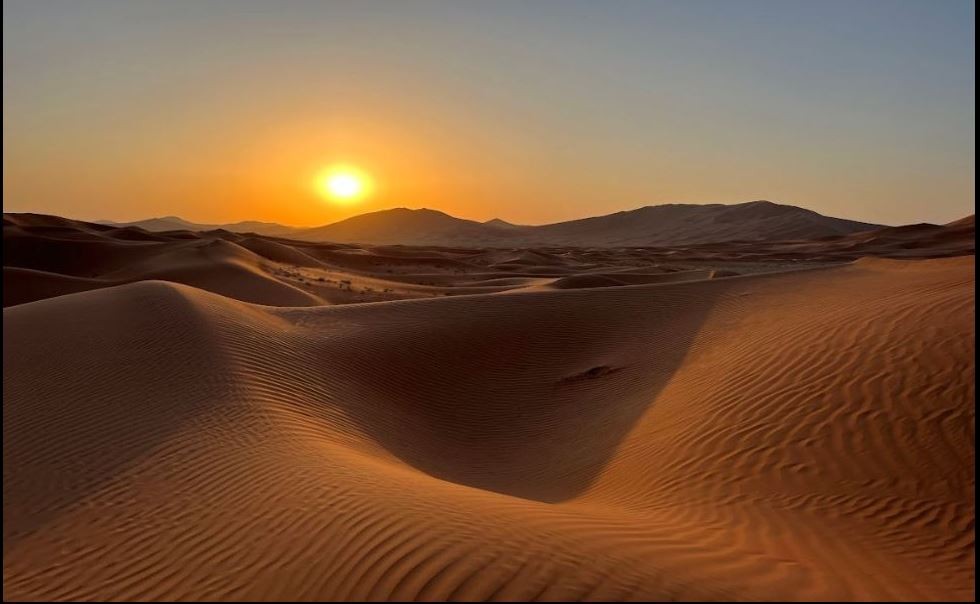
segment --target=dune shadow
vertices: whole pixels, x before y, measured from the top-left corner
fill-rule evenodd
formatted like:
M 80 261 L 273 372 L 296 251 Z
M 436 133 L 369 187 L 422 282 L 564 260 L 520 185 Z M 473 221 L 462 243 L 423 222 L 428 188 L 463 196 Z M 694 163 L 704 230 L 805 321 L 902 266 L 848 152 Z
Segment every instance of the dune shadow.
M 315 391 L 333 390 L 330 405 L 337 405 L 366 433 L 407 464 L 442 480 L 538 501 L 557 502 L 572 498 L 589 487 L 614 455 L 626 435 L 657 398 L 685 358 L 714 302 L 730 285 L 723 280 L 698 285 L 606 288 L 600 291 L 538 292 L 508 296 L 475 296 L 420 303 L 402 303 L 386 308 L 371 305 L 344 308 L 345 336 L 323 335 L 316 354 L 323 381 Z

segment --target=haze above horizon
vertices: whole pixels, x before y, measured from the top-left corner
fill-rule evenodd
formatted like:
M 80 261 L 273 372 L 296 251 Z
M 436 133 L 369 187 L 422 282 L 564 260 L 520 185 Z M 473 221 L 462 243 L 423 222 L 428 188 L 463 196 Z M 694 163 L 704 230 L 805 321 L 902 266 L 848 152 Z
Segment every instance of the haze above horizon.
M 204 224 L 256 220 L 299 226 L 322 226 L 354 215 L 397 207 L 429 208 L 480 221 L 497 218 L 524 224 L 550 223 L 666 203 L 729 203 L 766 198 L 849 219 L 882 224 L 943 223 L 974 213 L 974 3 L 961 1 L 743 2 L 434 2 L 146 2 L 4 0 L 4 210 L 123 221 L 173 215 Z M 318 194 L 315 180 L 332 165 L 350 166 L 370 178 L 371 193 L 356 203 L 334 203 Z

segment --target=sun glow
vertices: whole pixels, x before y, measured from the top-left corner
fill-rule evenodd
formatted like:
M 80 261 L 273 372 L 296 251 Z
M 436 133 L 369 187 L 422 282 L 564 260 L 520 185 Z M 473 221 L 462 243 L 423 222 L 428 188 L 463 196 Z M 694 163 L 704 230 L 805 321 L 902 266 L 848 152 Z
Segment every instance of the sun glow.
M 360 169 L 345 165 L 336 165 L 323 170 L 318 176 L 316 180 L 317 189 L 323 197 L 332 201 L 342 203 L 350 203 L 360 201 L 369 195 L 373 187 L 370 177 Z

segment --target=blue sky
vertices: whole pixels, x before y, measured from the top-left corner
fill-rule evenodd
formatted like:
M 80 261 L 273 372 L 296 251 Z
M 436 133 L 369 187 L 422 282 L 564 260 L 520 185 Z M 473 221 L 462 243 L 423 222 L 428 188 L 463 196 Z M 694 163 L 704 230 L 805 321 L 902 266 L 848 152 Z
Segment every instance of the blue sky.
M 24 0 L 4 3 L 4 210 L 47 212 L 87 218 L 129 219 L 170 213 L 202 221 L 261 219 L 315 225 L 356 213 L 398 206 L 435 207 L 463 217 L 541 223 L 667 202 L 738 202 L 761 198 L 805 206 L 823 213 L 882 223 L 945 222 L 974 212 L 974 5 L 954 0 L 750 1 L 387 1 L 325 2 Z M 334 160 L 355 163 L 378 181 L 377 195 L 358 207 L 334 207 L 316 198 L 310 175 Z

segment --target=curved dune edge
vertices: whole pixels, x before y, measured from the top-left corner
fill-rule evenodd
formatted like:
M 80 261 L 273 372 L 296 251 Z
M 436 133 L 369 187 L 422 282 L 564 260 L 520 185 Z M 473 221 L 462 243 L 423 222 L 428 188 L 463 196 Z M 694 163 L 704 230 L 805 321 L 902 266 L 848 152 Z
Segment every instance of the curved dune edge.
M 830 269 L 658 285 L 487 295 L 314 308 L 262 308 L 182 285 L 150 281 L 61 296 L 4 309 L 4 590 L 6 599 L 288 599 L 543 600 L 744 599 L 974 599 L 974 259 L 966 257 L 915 262 L 867 261 Z

